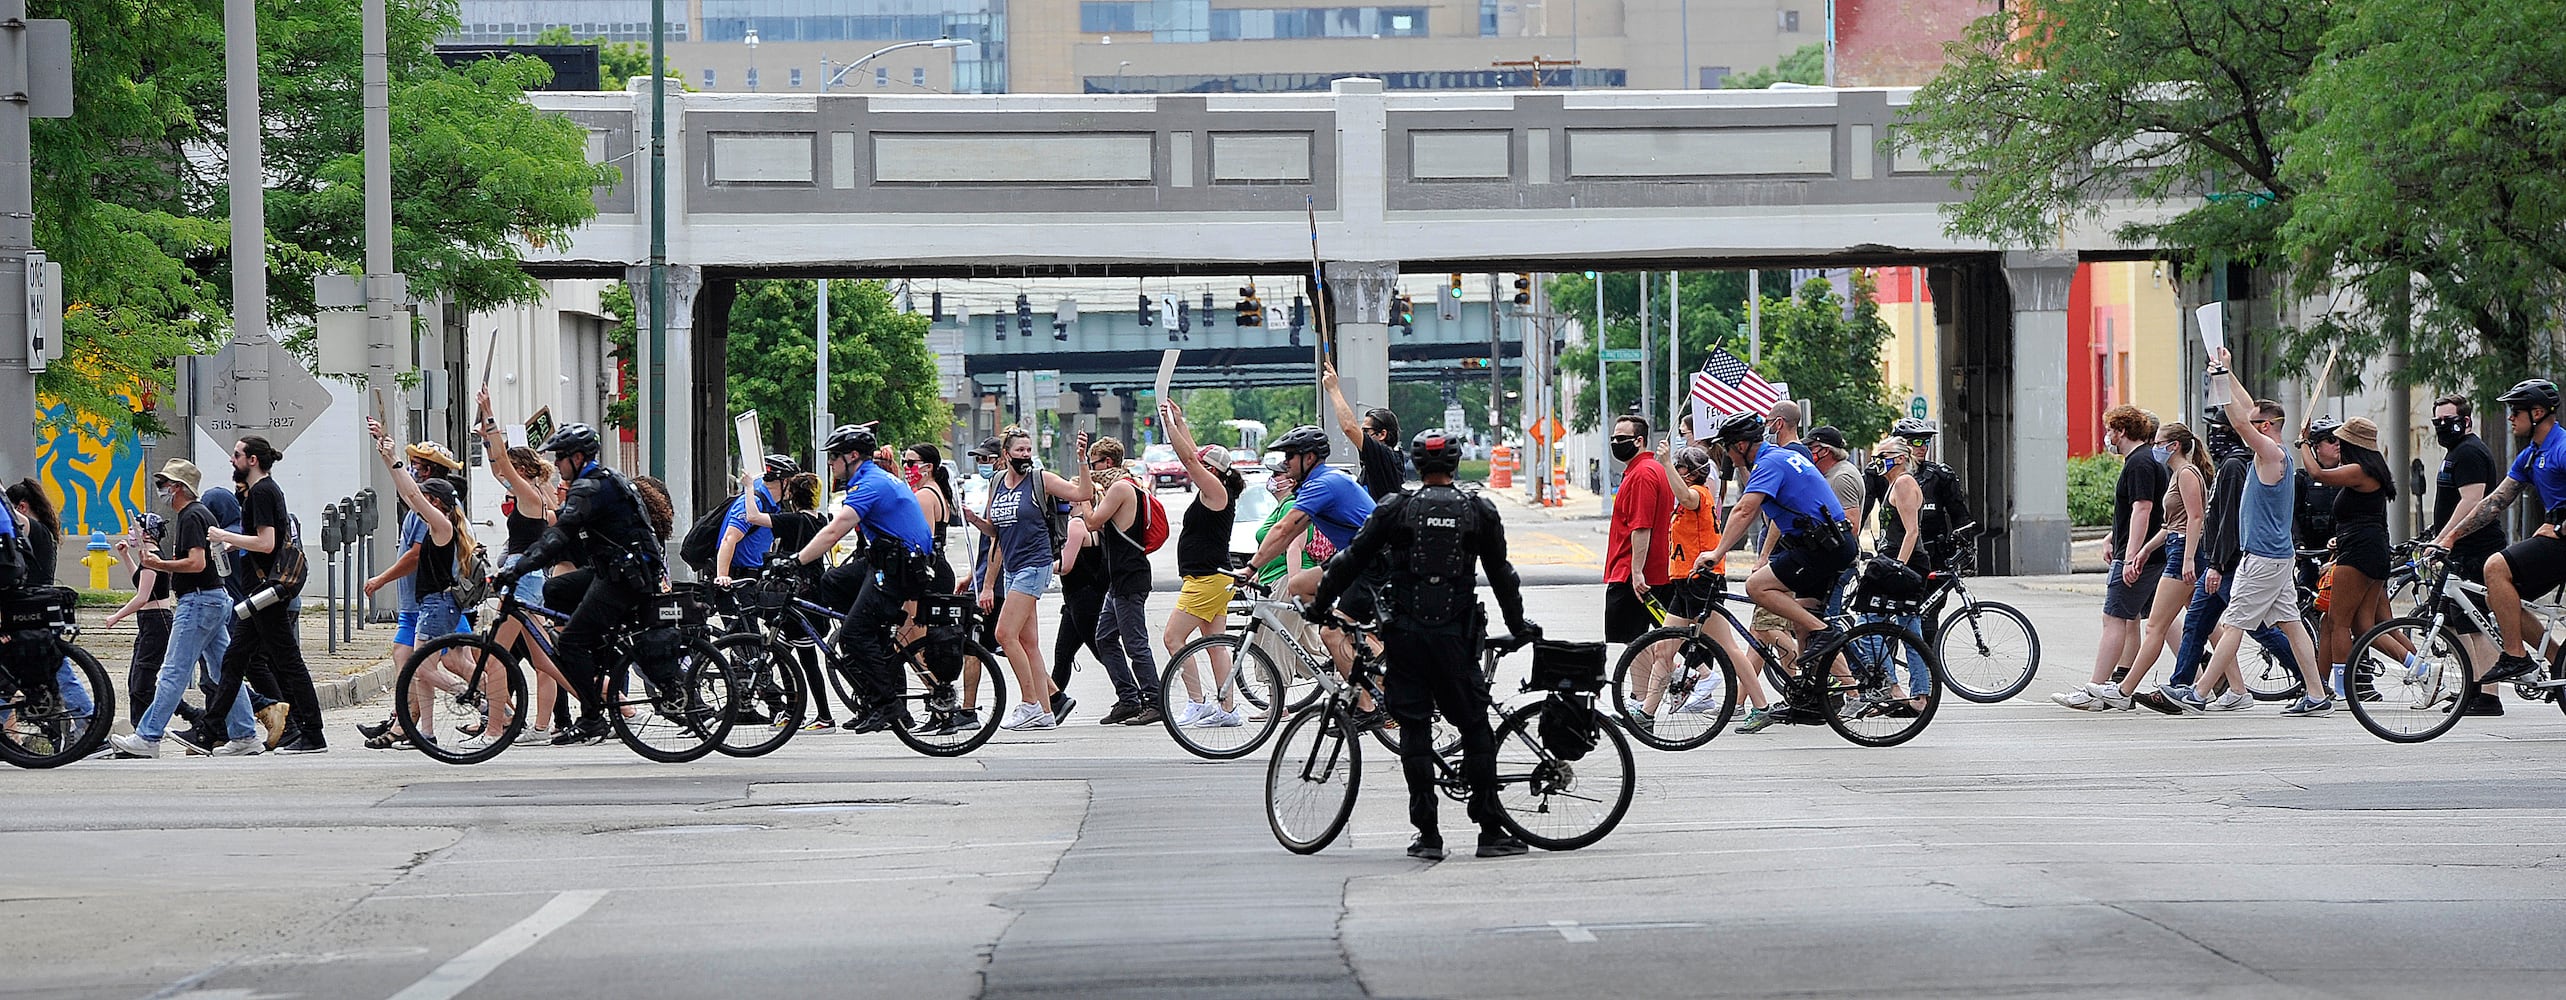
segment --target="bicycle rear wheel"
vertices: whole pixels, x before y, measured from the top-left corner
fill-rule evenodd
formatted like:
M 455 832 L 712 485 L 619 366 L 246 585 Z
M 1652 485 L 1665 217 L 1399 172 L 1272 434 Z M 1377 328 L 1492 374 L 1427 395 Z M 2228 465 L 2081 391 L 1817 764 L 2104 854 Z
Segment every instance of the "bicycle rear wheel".
M 1610 715 L 1629 728 L 1631 736 L 1654 749 L 1674 751 L 1689 750 L 1706 744 L 1730 722 L 1738 700 L 1735 669 L 1719 645 L 1690 627 L 1667 627 L 1650 631 L 1627 645 L 1609 680 Z M 1637 678 L 1633 670 L 1652 658 L 1663 658 L 1662 671 L 1653 677 Z M 1634 713 L 1632 705 L 1655 706 L 1653 714 Z
M 2457 725 L 2470 688 L 2472 659 L 2460 636 L 2446 624 L 2436 625 L 2427 617 L 2403 617 L 2383 622 L 2355 638 L 2346 671 L 2347 707 L 2364 728 L 2385 741 L 2417 744 L 2436 738 Z M 2418 669 L 2408 669 L 2398 648 L 2412 647 Z
M 114 690 L 104 669 L 90 653 L 66 640 L 60 640 L 61 662 L 55 668 L 53 683 L 19 690 L 5 670 L 0 670 L 0 759 L 26 769 L 48 769 L 88 757 L 103 743 L 117 717 Z
M 1327 847 L 1343 829 L 1349 819 L 1361 782 L 1361 745 L 1337 702 L 1323 702 L 1295 714 L 1284 728 L 1269 761 L 1264 794 L 1269 828 L 1284 847 L 1296 854 L 1312 854 Z
M 2011 699 L 2031 684 L 2039 665 L 2040 643 L 2035 627 L 2021 611 L 1999 602 L 1972 601 L 1952 610 L 1941 622 L 1933 643 L 1944 670 L 1944 680 L 1954 694 L 1973 703 L 1995 703 Z
M 737 691 L 721 654 L 707 642 L 690 638 L 679 647 L 681 653 L 673 664 L 643 670 L 631 665 L 625 695 L 611 704 L 609 714 L 616 736 L 641 757 L 661 763 L 685 763 L 704 757 L 725 740 L 736 719 Z M 649 680 L 656 673 L 665 683 Z
M 901 650 L 896 660 L 904 688 L 894 709 L 893 734 L 919 754 L 940 757 L 962 756 L 984 745 L 997 730 L 1009 701 L 1006 665 L 969 637 L 957 640 L 917 639 Z
M 431 759 L 458 766 L 483 762 L 506 750 L 523 733 L 530 689 L 514 653 L 477 633 L 443 636 L 418 646 L 402 667 L 392 690 L 397 732 L 413 733 L 412 746 Z M 446 713 L 453 736 L 440 735 L 435 728 L 440 708 Z M 465 738 L 458 729 L 478 719 L 482 727 L 480 736 Z
M 2303 692 L 2303 686 L 2297 674 L 2279 657 L 2249 637 L 2241 644 L 2238 656 L 2238 667 L 2246 688 L 2256 701 L 2267 702 L 2296 700 Z
M 1280 672 L 1259 645 L 1246 643 L 1235 633 L 1198 638 L 1172 654 L 1162 676 L 1162 725 L 1181 748 L 1198 757 L 1216 760 L 1236 759 L 1254 752 L 1281 727 L 1283 712 L 1275 709 L 1287 696 Z M 1188 706 L 1179 701 L 1209 706 L 1209 712 L 1185 725 Z
M 1502 824 L 1529 845 L 1552 851 L 1574 850 L 1598 842 L 1622 820 L 1632 800 L 1635 781 L 1632 751 L 1620 728 L 1601 712 L 1592 710 L 1600 739 L 1577 761 L 1561 760 L 1542 744 L 1537 724 L 1547 700 L 1523 706 L 1508 714 L 1496 734 L 1498 797 Z
M 712 643 L 742 700 L 735 723 L 715 749 L 724 755 L 746 758 L 770 754 L 790 741 L 810 712 L 805 679 L 791 647 L 781 641 L 749 632 L 723 636 Z
M 1872 621 L 1853 626 L 1822 665 L 1803 665 L 1803 670 L 1820 670 L 1828 688 L 1822 711 L 1831 729 L 1857 745 L 1876 747 L 1894 746 L 1912 739 L 1926 728 L 1939 706 L 1943 686 L 1939 662 L 1912 631 L 1890 621 Z

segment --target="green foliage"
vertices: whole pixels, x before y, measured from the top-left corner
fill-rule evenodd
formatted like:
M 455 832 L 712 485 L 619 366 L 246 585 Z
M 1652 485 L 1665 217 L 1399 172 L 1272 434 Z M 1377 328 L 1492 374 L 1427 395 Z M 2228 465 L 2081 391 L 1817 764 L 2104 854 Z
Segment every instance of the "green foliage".
M 1725 89 L 1764 89 L 1778 82 L 1817 85 L 1825 83 L 1825 51 L 1823 43 L 1812 43 L 1784 56 L 1774 65 L 1744 74 L 1728 76 L 1721 84 Z
M 1725 345 L 1742 358 L 1750 354 L 1746 338 L 1737 331 L 1746 320 L 1746 275 L 1736 271 L 1680 272 L 1679 328 L 1681 336 L 1678 371 L 1686 376 L 1699 369 L 1714 345 Z M 1636 274 L 1605 274 L 1603 280 L 1607 347 L 1639 347 L 1640 280 Z M 1578 273 L 1557 276 L 1548 283 L 1548 299 L 1554 312 L 1577 319 L 1580 329 L 1593 327 L 1596 281 Z M 1664 348 L 1668 297 L 1667 278 L 1654 273 L 1648 326 L 1653 342 L 1649 375 L 1660 414 L 1666 400 Z M 1607 390 L 1615 415 L 1634 409 L 1640 400 L 1641 363 L 1609 364 Z M 1595 380 L 1586 377 L 1564 415 L 1574 432 L 1592 432 L 1598 415 Z M 1584 374 L 1596 371 L 1597 351 L 1591 331 L 1560 353 L 1559 368 Z M 1770 287 L 1783 288 L 1782 272 L 1766 272 Z
M 1879 314 L 1869 272 L 1855 270 L 1850 304 L 1822 277 L 1802 283 L 1794 298 L 1772 301 L 1764 310 L 1765 343 L 1763 374 L 1770 380 L 1788 383 L 1794 396 L 1809 401 L 1811 426 L 1832 424 L 1842 430 L 1850 441 L 1866 445 L 1884 435 L 1899 413 L 1882 375 L 1878 354 L 1893 334 Z
M 632 42 L 609 42 L 602 39 L 578 39 L 567 26 L 553 26 L 538 34 L 533 44 L 550 45 L 589 44 L 600 48 L 600 87 L 604 90 L 620 91 L 627 89 L 627 82 L 634 77 L 648 77 L 650 61 L 648 44 Z
M 2068 480 L 2068 503 L 2072 527 L 2106 526 L 2111 523 L 2116 489 L 2122 462 L 2118 456 L 2103 453 L 2070 459 L 2067 464 Z
M 929 321 L 924 315 L 896 311 L 888 288 L 880 281 L 832 280 L 830 287 L 830 409 L 840 423 L 880 422 L 876 435 L 887 444 L 944 441 L 953 423 L 952 409 L 942 400 L 933 357 L 924 343 Z M 728 386 L 731 415 L 757 409 L 772 446 L 797 455 L 810 451 L 809 419 L 816 362 L 813 322 L 816 310 L 815 281 L 780 279 L 743 281 L 731 311 L 728 346 Z

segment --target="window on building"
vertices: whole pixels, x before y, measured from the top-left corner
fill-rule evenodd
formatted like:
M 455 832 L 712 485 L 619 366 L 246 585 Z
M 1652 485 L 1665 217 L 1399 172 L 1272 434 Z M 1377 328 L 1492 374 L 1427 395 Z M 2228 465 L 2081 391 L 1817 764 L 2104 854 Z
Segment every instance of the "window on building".
M 788 70 L 788 76 L 789 86 L 793 88 L 799 88 L 803 85 L 802 70 L 799 68 L 792 68 Z
M 1144 12 L 1146 4 L 1137 2 L 1099 2 L 1091 0 L 1080 4 L 1080 30 L 1085 33 L 1095 34 L 1138 31 L 1146 20 Z
M 924 67 L 912 67 L 911 84 L 917 87 L 926 87 L 926 71 Z
M 706 68 L 703 72 L 703 87 L 707 90 L 711 90 L 715 88 L 716 84 L 716 71 L 711 68 Z
M 1800 29 L 1800 12 L 1796 10 L 1785 10 L 1780 12 L 1780 26 L 1782 31 L 1788 33 L 1797 33 Z
M 1494 37 L 1498 35 L 1499 11 L 1498 0 L 1480 0 L 1480 37 Z

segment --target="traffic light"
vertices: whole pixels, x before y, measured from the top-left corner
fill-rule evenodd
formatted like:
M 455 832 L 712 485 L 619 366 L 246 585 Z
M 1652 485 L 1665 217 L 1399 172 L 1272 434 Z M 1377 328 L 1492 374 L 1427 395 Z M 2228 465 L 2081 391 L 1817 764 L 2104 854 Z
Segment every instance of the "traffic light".
M 1155 327 L 1157 319 L 1152 299 L 1144 293 L 1138 296 L 1138 325 L 1145 329 Z
M 1403 293 L 1394 293 L 1390 306 L 1390 325 L 1401 328 L 1404 334 L 1414 335 L 1414 311 L 1413 304 L 1409 297 Z
M 1287 314 L 1291 347 L 1301 347 L 1300 333 L 1308 321 L 1308 306 L 1305 298 L 1300 295 L 1294 295 Z
M 1461 359 L 1461 368 L 1474 370 L 1487 368 L 1487 359 L 1475 357 Z
M 1191 318 L 1190 303 L 1180 297 L 1176 302 L 1176 324 L 1170 335 L 1171 343 L 1179 340 L 1181 334 L 1183 339 L 1190 340 Z
M 1243 327 L 1263 327 L 1265 322 L 1262 304 L 1258 298 L 1254 287 L 1250 285 L 1240 289 L 1240 299 L 1235 308 L 1235 325 Z
M 1448 280 L 1448 293 L 1453 299 L 1458 300 L 1462 293 L 1464 276 L 1459 273 L 1451 273 Z
M 1033 331 L 1032 318 L 1029 297 L 1021 292 L 1015 300 L 1018 334 L 1030 339 Z M 1004 340 L 1003 324 L 1002 320 L 1000 339 Z
M 1512 303 L 1519 308 L 1529 308 L 1532 303 L 1532 282 L 1530 273 L 1517 272 L 1513 282 L 1514 293 Z

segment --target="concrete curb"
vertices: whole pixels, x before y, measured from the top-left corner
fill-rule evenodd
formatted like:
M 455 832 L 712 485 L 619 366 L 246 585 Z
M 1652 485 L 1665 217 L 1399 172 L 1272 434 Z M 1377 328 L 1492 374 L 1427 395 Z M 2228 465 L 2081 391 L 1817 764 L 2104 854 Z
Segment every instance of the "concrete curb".
M 387 657 L 367 670 L 326 680 L 316 680 L 315 690 L 321 708 L 325 711 L 358 705 L 375 699 L 387 693 L 397 677 L 398 667 Z

